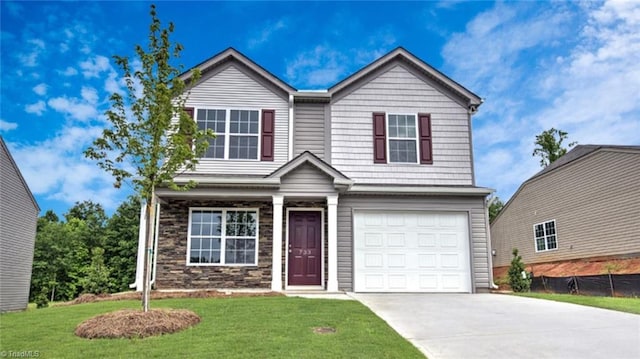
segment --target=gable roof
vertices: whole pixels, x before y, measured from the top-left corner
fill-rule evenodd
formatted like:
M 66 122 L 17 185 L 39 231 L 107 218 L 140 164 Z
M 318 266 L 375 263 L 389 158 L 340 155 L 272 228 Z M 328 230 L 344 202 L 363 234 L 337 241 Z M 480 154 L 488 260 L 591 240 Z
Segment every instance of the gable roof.
M 306 163 L 311 164 L 325 174 L 333 179 L 335 185 L 352 186 L 353 181 L 336 169 L 309 151 L 305 151 L 264 178 L 281 178 L 285 176 Z
M 14 169 L 19 179 L 23 185 L 25 190 L 29 196 L 34 206 L 38 212 L 40 212 L 40 208 L 35 199 L 27 183 L 21 173 L 16 163 L 8 149 L 6 145 L 2 136 L 0 136 L 0 149 L 7 154 L 7 156 L 11 165 Z M 0 182 L 4 181 L 0 177 Z
M 530 181 L 545 174 L 560 168 L 574 161 L 599 150 L 605 150 L 609 149 L 620 150 L 640 150 L 640 146 L 630 146 L 608 145 L 577 145 L 564 155 L 527 180 L 525 183 Z
M 199 69 L 202 75 L 204 75 L 211 70 L 222 64 L 232 61 L 236 61 L 251 70 L 259 76 L 265 79 L 286 93 L 292 93 L 297 91 L 297 90 L 241 53 L 232 47 L 230 47 L 225 50 L 217 54 L 179 75 L 179 76 L 183 81 L 187 81 L 192 77 L 194 69 Z
M 395 60 L 399 60 L 410 65 L 415 68 L 427 77 L 435 81 L 457 95 L 466 99 L 471 109 L 475 110 L 481 105 L 483 101 L 480 97 L 423 61 L 402 47 L 398 47 L 390 52 L 371 63 L 350 76 L 331 87 L 328 91 L 332 94 L 340 91 L 354 84 L 376 70 Z
M 410 66 L 461 98 L 466 100 L 470 110 L 474 111 L 484 102 L 480 97 L 453 80 L 403 48 L 399 47 L 384 55 L 331 87 L 326 91 L 310 91 L 298 90 L 282 80 L 235 49 L 230 47 L 204 61 L 179 75 L 182 80 L 187 81 L 191 78 L 195 69 L 199 69 L 203 76 L 217 67 L 231 61 L 236 61 L 284 92 L 295 96 L 296 99 L 307 101 L 327 101 L 335 94 L 353 85 L 372 73 L 392 62 L 398 60 Z
M 554 171 L 560 170 L 564 167 L 578 160 L 596 152 L 610 150 L 621 151 L 636 151 L 640 153 L 640 146 L 616 145 L 577 145 L 564 155 L 522 183 L 501 210 L 492 223 L 495 223 L 497 220 L 513 201 L 527 184 L 545 175 Z

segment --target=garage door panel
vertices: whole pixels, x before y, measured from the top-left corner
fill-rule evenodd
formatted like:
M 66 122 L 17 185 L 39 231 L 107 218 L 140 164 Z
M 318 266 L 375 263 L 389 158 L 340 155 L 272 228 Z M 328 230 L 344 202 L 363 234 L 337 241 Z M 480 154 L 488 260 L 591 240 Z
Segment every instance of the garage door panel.
M 357 212 L 354 219 L 354 270 L 355 274 L 354 291 L 385 292 L 471 292 L 468 226 L 466 213 L 402 212 Z M 389 224 L 402 224 L 402 229 Z

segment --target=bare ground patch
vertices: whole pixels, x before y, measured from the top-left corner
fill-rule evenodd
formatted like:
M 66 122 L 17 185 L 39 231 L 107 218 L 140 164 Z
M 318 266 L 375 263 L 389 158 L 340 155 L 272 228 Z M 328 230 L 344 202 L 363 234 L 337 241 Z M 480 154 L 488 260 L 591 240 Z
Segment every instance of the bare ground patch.
M 100 315 L 87 320 L 76 327 L 75 334 L 81 337 L 90 339 L 107 338 L 140 338 L 177 332 L 192 326 L 200 322 L 200 317 L 195 313 L 191 311 L 182 309 L 156 309 L 145 312 L 138 310 L 127 309 Z

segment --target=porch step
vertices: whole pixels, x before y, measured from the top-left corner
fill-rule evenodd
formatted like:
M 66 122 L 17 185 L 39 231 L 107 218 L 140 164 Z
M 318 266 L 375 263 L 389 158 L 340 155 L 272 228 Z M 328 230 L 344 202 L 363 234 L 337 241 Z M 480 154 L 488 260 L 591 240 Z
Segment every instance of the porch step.
M 294 291 L 290 290 L 287 290 L 282 293 L 289 297 L 299 297 L 313 299 L 326 299 L 349 300 L 356 300 L 344 292 L 328 292 L 321 290 L 316 291 L 314 290 L 304 290 L 306 291 L 298 290 Z

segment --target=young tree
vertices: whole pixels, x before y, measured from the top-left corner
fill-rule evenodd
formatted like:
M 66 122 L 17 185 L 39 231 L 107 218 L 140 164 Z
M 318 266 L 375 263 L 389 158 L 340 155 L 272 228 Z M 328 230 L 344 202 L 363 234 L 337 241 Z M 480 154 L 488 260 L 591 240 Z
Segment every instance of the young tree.
M 568 133 L 564 131 L 553 128 L 547 130 L 536 136 L 536 140 L 535 143 L 536 147 L 533 152 L 532 156 L 537 156 L 541 157 L 540 163 L 543 168 L 552 163 L 562 156 L 567 153 L 567 148 L 562 147 L 562 142 L 567 139 Z M 578 142 L 572 142 L 568 144 L 569 149 L 572 147 Z
M 199 131 L 195 122 L 184 109 L 188 94 L 187 84 L 179 77 L 182 67 L 173 67 L 172 61 L 178 58 L 182 48 L 181 44 L 171 42 L 170 35 L 174 30 L 173 22 L 163 29 L 152 4 L 148 49 L 136 44 L 135 51 L 141 68 L 133 68 L 127 56 L 114 56 L 115 61 L 122 71 L 126 86 L 126 98 L 116 92 L 110 96 L 111 108 L 105 112 L 112 127 L 104 130 L 101 136 L 84 152 L 87 157 L 96 160 L 99 166 L 115 177 L 115 187 L 119 188 L 124 180 L 130 179 L 135 190 L 147 207 L 145 223 L 147 236 L 145 254 L 142 308 L 146 313 L 149 309 L 150 283 L 150 267 L 156 203 L 155 190 L 158 186 L 166 186 L 177 191 L 194 187 L 193 181 L 183 186 L 176 184 L 173 179 L 179 172 L 195 169 L 197 158 L 201 156 L 208 146 L 207 138 L 213 134 Z M 195 84 L 199 76 L 196 72 L 188 84 Z
M 504 204 L 500 199 L 498 196 L 492 196 L 489 200 L 489 206 L 488 210 L 489 212 L 489 219 L 490 223 L 492 223 L 504 206 Z
M 508 273 L 509 283 L 511 287 L 514 292 L 525 292 L 529 291 L 531 283 L 531 279 L 529 273 L 526 272 L 525 266 L 522 261 L 522 257 L 518 253 L 518 249 L 514 248 L 512 253 L 513 257 Z

